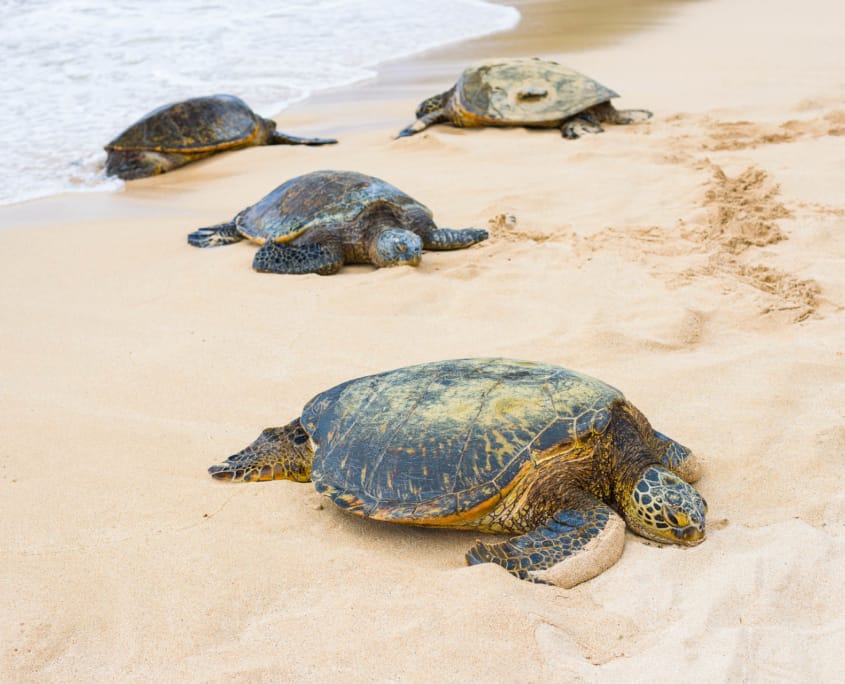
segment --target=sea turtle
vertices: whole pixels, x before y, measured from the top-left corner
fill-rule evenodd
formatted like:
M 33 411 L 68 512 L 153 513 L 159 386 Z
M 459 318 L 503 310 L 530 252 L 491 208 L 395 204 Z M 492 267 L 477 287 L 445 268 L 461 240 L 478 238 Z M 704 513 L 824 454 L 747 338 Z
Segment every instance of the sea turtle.
M 244 481 L 287 479 L 312 483 L 339 507 L 357 515 L 383 521 L 517 535 L 502 543 L 477 542 L 465 556 L 469 564 L 493 562 L 522 579 L 568 587 L 591 578 L 612 565 L 623 552 L 625 522 L 637 534 L 658 542 L 692 546 L 704 540 L 706 503 L 690 483 L 700 476 L 700 467 L 690 450 L 653 429 L 646 418 L 615 389 L 597 379 L 557 366 L 508 359 L 482 358 L 425 363 L 348 381 L 315 396 L 289 425 L 265 429 L 255 442 L 208 471 L 217 479 Z
M 277 131 L 275 122 L 258 116 L 239 98 L 229 95 L 214 95 L 195 98 L 162 106 L 148 113 L 105 146 L 107 154 L 106 173 L 128 180 L 157 175 L 220 152 L 253 146 L 283 144 L 319 145 L 337 143 L 334 139 L 303 138 L 287 135 Z
M 322 170 L 296 177 L 282 184 L 255 204 L 243 210 L 230 222 L 196 230 L 188 236 L 188 243 L 198 247 L 212 247 L 236 242 L 246 238 L 263 245 L 254 256 L 253 267 L 262 272 L 333 274 L 345 263 L 371 263 L 378 267 L 419 263 L 422 249 L 449 250 L 467 247 L 489 237 L 486 230 L 437 228 L 429 209 L 395 187 L 380 179 L 351 171 Z
M 433 124 L 447 122 L 459 127 L 501 126 L 546 127 L 559 127 L 564 138 L 578 138 L 582 133 L 602 133 L 601 123 L 626 124 L 647 120 L 653 114 L 645 110 L 616 110 L 610 102 L 618 94 L 584 75 L 555 62 L 531 58 L 485 60 L 464 70 L 455 85 L 447 91 L 424 100 L 416 110 L 416 122 L 402 130 L 398 137 L 410 136 Z

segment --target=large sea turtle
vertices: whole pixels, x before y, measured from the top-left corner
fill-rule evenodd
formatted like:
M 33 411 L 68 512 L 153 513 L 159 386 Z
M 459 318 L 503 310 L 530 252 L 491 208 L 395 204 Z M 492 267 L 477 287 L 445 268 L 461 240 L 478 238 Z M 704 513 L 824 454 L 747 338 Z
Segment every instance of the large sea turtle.
M 198 247 L 212 247 L 236 242 L 246 238 L 262 245 L 254 257 L 253 266 L 257 271 L 282 273 L 317 273 L 323 275 L 335 273 L 345 263 L 370 263 L 378 267 L 419 263 L 422 249 L 449 250 L 467 247 L 487 238 L 487 230 L 437 228 L 427 207 L 383 180 L 356 172 L 324 170 L 305 174 L 285 182 L 255 204 L 243 210 L 230 222 L 196 230 L 188 236 L 188 243 Z
M 107 152 L 106 173 L 127 180 L 157 175 L 220 152 L 253 146 L 284 144 L 322 145 L 336 143 L 335 139 L 303 138 L 287 135 L 276 130 L 275 122 L 258 116 L 239 98 L 229 95 L 214 95 L 195 98 L 162 106 L 148 113 L 105 146 Z
M 626 124 L 647 120 L 653 114 L 645 110 L 616 110 L 610 102 L 618 94 L 588 77 L 552 61 L 527 58 L 493 59 L 480 62 L 465 69 L 454 86 L 447 91 L 424 100 L 416 110 L 417 120 L 399 133 L 399 137 L 410 136 L 433 124 L 446 122 L 459 127 L 492 126 L 559 127 L 564 138 L 578 138 L 582 133 L 602 133 L 601 123 Z
M 612 565 L 622 553 L 625 527 L 653 541 L 691 546 L 704 540 L 706 503 L 690 482 L 698 479 L 700 468 L 690 450 L 653 429 L 646 418 L 617 390 L 596 379 L 556 366 L 506 359 L 487 358 L 443 361 L 412 366 L 348 381 L 317 395 L 306 404 L 300 416 L 283 427 L 266 428 L 255 442 L 208 471 L 217 479 L 250 481 L 280 479 L 314 482 L 315 488 L 348 512 L 382 521 L 517 535 L 502 543 L 477 542 L 465 556 L 469 564 L 495 562 L 519 578 L 569 587 L 591 578 Z

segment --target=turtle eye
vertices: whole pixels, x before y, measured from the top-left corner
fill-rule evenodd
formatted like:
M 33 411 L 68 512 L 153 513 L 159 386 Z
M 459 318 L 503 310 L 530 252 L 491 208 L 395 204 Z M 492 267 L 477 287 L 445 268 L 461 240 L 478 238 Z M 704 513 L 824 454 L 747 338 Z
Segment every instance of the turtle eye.
M 668 507 L 664 507 L 662 512 L 665 520 L 674 527 L 679 528 L 687 527 L 691 522 L 689 516 L 682 511 L 673 511 Z
M 679 527 L 680 525 L 678 519 L 672 511 L 667 508 L 664 508 L 663 513 L 665 520 L 674 527 Z

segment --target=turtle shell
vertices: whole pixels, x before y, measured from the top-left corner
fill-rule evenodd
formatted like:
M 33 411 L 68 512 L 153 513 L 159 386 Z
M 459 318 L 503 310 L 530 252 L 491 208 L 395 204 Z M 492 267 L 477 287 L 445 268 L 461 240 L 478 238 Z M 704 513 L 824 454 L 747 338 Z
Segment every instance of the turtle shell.
M 493 508 L 531 464 L 532 454 L 569 444 L 580 447 L 605 430 L 609 424 L 611 405 L 624 399 L 620 392 L 598 380 L 557 366 L 505 359 L 462 359 L 418 365 L 348 381 L 316 396 L 305 406 L 300 421 L 316 445 L 312 476 L 317 490 L 331 497 L 337 505 L 360 515 L 382 520 L 438 526 L 463 527 Z M 572 452 L 584 456 L 584 448 Z
M 241 211 L 235 220 L 238 231 L 250 239 L 260 243 L 269 240 L 288 242 L 307 230 L 322 227 L 331 230 L 337 230 L 354 223 L 362 213 L 377 204 L 386 204 L 395 208 L 400 215 L 409 209 L 422 210 L 431 215 L 430 210 L 394 186 L 380 179 L 355 172 L 347 171 L 322 170 L 296 177 L 282 184 L 255 204 Z
M 619 95 L 587 76 L 554 62 L 537 59 L 501 59 L 481 62 L 465 69 L 455 87 L 453 109 L 462 125 L 554 125 L 567 118 Z
M 215 95 L 195 98 L 162 106 L 144 116 L 107 145 L 105 150 L 148 150 L 161 152 L 194 153 L 224 150 L 251 144 L 267 123 L 259 117 L 239 98 L 229 95 Z

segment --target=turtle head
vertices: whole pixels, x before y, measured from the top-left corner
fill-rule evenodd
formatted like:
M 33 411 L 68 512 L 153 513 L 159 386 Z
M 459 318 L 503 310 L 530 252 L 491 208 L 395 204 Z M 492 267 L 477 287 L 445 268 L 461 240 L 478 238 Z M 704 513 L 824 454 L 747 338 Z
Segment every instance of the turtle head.
M 418 106 L 415 112 L 416 118 L 421 118 L 433 112 L 443 109 L 447 102 L 453 91 L 451 90 L 430 97 L 422 101 Z
M 404 264 L 416 266 L 421 261 L 422 241 L 418 235 L 409 230 L 397 228 L 391 228 L 381 232 L 370 247 L 370 258 L 375 266 L 382 267 L 400 265 Z
M 132 180 L 161 174 L 186 163 L 184 155 L 172 154 L 150 150 L 109 150 L 105 166 L 105 173 L 110 176 L 116 176 L 124 180 Z
M 621 502 L 626 520 L 632 531 L 653 541 L 691 546 L 699 543 L 705 539 L 705 516 L 708 505 L 695 488 L 666 468 L 656 465 L 647 467 L 628 495 Z

